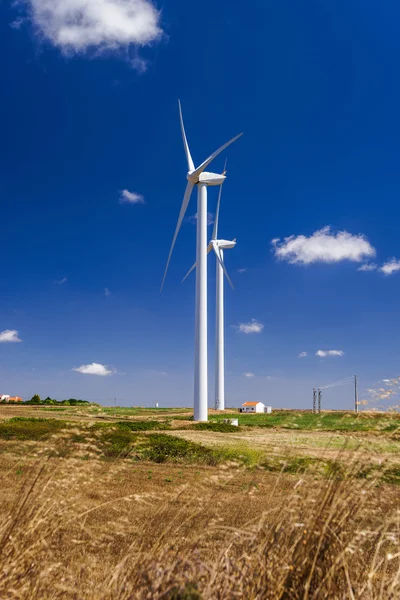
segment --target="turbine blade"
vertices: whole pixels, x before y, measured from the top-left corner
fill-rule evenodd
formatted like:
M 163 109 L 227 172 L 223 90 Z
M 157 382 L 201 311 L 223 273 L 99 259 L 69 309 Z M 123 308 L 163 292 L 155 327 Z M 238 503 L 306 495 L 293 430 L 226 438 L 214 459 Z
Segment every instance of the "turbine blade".
M 196 267 L 197 263 L 195 262 L 185 276 L 182 280 L 182 284 L 185 281 L 190 274 Z
M 189 181 L 186 187 L 184 198 L 181 207 L 176 228 L 170 250 L 162 282 L 160 292 L 162 291 L 164 285 L 167 272 L 172 254 L 173 250 L 177 237 L 180 228 L 188 206 L 194 185 Z
M 196 268 L 197 264 L 197 262 L 195 262 L 185 276 L 182 280 L 182 283 L 186 280 L 190 273 Z M 210 243 L 207 248 L 207 253 L 208 255 L 212 248 L 213 247 L 211 243 Z
M 233 138 L 227 142 L 212 154 L 194 171 L 192 175 L 198 177 L 215 158 L 226 148 L 234 142 L 244 134 L 240 133 Z
M 218 261 L 221 266 L 226 277 L 232 289 L 234 289 L 234 287 L 227 271 L 223 260 L 221 258 L 218 246 L 215 244 L 213 244 L 213 248 L 216 255 Z
M 210 239 L 214 240 L 217 239 L 219 215 L 221 198 L 222 190 L 222 185 L 224 184 L 221 184 L 218 196 L 217 204 L 216 213 L 213 231 L 212 238 Z M 225 174 L 226 170 L 227 160 L 225 160 L 224 171 Z
M 188 171 L 192 171 L 195 169 L 193 161 L 191 155 L 189 147 L 186 136 L 183 119 L 181 105 L 180 100 L 178 100 L 180 117 L 181 130 L 182 134 L 183 142 L 187 160 L 188 166 Z

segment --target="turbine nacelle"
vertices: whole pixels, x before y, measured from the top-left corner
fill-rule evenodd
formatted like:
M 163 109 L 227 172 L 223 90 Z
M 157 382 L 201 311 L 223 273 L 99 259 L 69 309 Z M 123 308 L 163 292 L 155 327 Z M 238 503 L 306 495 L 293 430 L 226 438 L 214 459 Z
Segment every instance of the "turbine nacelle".
M 198 175 L 196 171 L 187 173 L 187 178 L 191 183 L 195 185 L 199 183 L 205 184 L 209 186 L 217 186 L 222 185 L 226 178 L 225 174 L 218 174 L 204 171 L 199 174 Z
M 223 240 L 211 239 L 208 245 L 207 250 L 207 255 L 213 250 L 215 254 L 217 261 L 221 267 L 232 289 L 234 289 L 234 287 L 227 271 L 220 251 L 223 250 L 234 248 L 236 244 L 236 239 L 231 241 L 227 240 Z M 192 271 L 196 268 L 198 262 L 195 262 L 185 276 L 182 281 L 183 283 Z
M 231 241 L 225 240 L 221 239 L 223 240 L 214 240 L 214 242 L 219 248 L 223 250 L 230 249 L 234 248 L 236 244 L 236 239 Z

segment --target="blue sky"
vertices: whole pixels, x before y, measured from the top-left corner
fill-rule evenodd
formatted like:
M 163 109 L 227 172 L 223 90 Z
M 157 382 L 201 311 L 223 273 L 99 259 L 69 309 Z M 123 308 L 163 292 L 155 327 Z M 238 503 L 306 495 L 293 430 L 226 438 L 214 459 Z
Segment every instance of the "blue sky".
M 116 396 L 120 404 L 192 405 L 193 379 L 194 277 L 180 284 L 195 255 L 195 226 L 189 217 L 180 232 L 163 293 L 158 293 L 185 186 L 186 165 L 178 121 L 177 99 L 181 98 L 189 142 L 196 164 L 240 130 L 245 135 L 227 151 L 229 171 L 222 198 L 219 234 L 228 239 L 237 237 L 237 246 L 226 254 L 226 264 L 236 289 L 226 291 L 226 392 L 228 406 L 254 398 L 277 406 L 310 407 L 312 387 L 358 373 L 362 398 L 396 400 L 400 370 L 399 271 L 400 155 L 399 3 L 392 1 L 307 2 L 258 2 L 246 6 L 236 0 L 195 3 L 179 0 L 159 0 L 156 9 L 145 0 L 107 0 L 76 3 L 81 13 L 69 12 L 71 0 L 55 0 L 46 13 L 46 0 L 13 2 L 0 2 L 1 93 L 0 98 L 0 220 L 2 225 L 0 319 L 0 392 L 29 397 L 35 393 L 58 398 L 77 397 L 104 402 Z M 214 260 L 210 260 L 209 290 L 210 298 L 210 406 L 213 402 Z M 353 400 L 350 386 L 326 392 L 326 407 L 351 408 Z M 72 370 L 96 363 L 112 373 L 104 377 Z M 209 190 L 209 211 L 215 212 L 217 189 Z M 223 170 L 224 155 L 212 167 Z M 187 216 L 196 212 L 194 195 Z M 340 354 L 315 355 L 335 350 Z

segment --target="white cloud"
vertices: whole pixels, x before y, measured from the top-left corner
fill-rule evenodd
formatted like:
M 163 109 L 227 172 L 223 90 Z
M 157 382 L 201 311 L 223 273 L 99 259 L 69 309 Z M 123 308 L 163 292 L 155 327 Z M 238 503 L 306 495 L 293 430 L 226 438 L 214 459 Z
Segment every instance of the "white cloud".
M 345 231 L 333 232 L 330 226 L 327 226 L 308 237 L 303 235 L 286 237 L 282 242 L 279 238 L 272 240 L 275 256 L 292 264 L 297 264 L 306 265 L 318 262 L 329 263 L 335 263 L 344 260 L 348 260 L 356 262 L 360 262 L 366 258 L 373 257 L 376 255 L 376 251 L 362 234 L 353 235 Z
M 392 259 L 388 261 L 381 266 L 379 270 L 385 274 L 386 275 L 390 275 L 397 271 L 400 271 L 400 260 L 395 258 L 392 258 Z
M 382 380 L 382 382 L 386 385 L 395 386 L 399 386 L 400 384 L 400 378 L 395 377 L 397 378 L 387 379 L 387 378 Z
M 31 20 L 39 33 L 54 46 L 58 48 L 65 54 L 80 53 L 92 49 L 98 53 L 104 51 L 115 51 L 127 47 L 131 44 L 142 46 L 158 39 L 162 32 L 159 26 L 160 14 L 149 0 L 17 0 L 17 4 L 28 6 Z
M 248 378 L 252 378 L 255 377 L 255 374 L 250 372 L 247 372 L 243 373 L 244 376 Z
M 247 268 L 240 268 L 238 269 L 237 270 L 238 273 L 243 273 L 247 271 Z
M 111 295 L 111 293 L 109 289 L 108 288 L 104 288 L 104 295 L 107 297 Z
M 144 198 L 143 196 L 135 192 L 130 192 L 129 190 L 125 189 L 121 191 L 120 196 L 120 203 L 123 204 L 125 203 L 130 204 L 143 204 L 145 203 Z
M 61 285 L 67 282 L 67 277 L 65 277 L 60 280 L 57 280 L 53 283 L 60 285 Z
M 376 270 L 378 267 L 379 266 L 375 263 L 365 263 L 356 270 L 358 271 L 367 272 Z
M 87 365 L 83 365 L 77 368 L 71 369 L 82 374 L 87 374 L 91 375 L 104 376 L 110 375 L 115 373 L 115 370 L 110 369 L 104 365 L 97 363 L 92 363 Z
M 379 388 L 377 389 L 369 389 L 366 391 L 370 394 L 372 402 L 377 402 L 386 400 L 390 399 L 398 394 L 398 392 L 391 389 L 386 390 L 383 388 Z
M 0 333 L 0 343 L 7 343 L 19 342 L 23 341 L 19 338 L 17 330 L 5 330 L 1 332 Z
M 238 331 L 246 334 L 255 333 L 260 333 L 264 330 L 264 325 L 256 320 L 257 319 L 251 319 L 253 320 L 249 323 L 244 323 L 240 324 L 234 327 L 236 327 Z
M 301 351 L 298 355 L 298 358 L 304 358 L 308 356 L 308 352 L 304 351 L 302 353 Z
M 319 357 L 323 358 L 328 357 L 336 357 L 340 356 L 340 357 L 344 355 L 344 352 L 341 350 L 319 350 L 314 354 Z

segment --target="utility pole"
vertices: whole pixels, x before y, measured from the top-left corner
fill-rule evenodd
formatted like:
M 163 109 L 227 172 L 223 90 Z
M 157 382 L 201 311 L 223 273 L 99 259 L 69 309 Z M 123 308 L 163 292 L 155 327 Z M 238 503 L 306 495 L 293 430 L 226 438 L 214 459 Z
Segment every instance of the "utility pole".
M 358 393 L 358 384 L 357 375 L 354 375 L 355 394 L 355 411 L 358 415 L 359 410 Z
M 321 406 L 322 394 L 322 390 L 320 389 L 318 389 L 318 413 L 321 413 Z
M 313 388 L 313 413 L 316 413 L 316 401 L 317 393 L 315 388 Z

